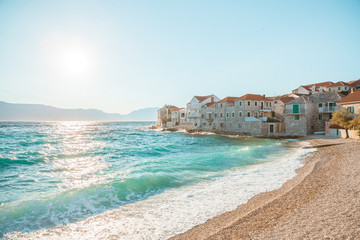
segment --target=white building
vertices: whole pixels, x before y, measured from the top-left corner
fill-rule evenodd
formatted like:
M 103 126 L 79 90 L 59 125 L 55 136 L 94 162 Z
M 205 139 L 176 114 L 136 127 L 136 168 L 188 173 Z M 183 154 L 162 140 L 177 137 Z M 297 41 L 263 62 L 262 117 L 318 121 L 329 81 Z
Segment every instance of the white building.
M 217 96 L 213 95 L 209 95 L 207 96 L 194 96 L 191 100 L 187 105 L 187 121 L 192 123 L 194 129 L 198 129 L 200 126 L 200 122 L 201 112 L 200 114 L 201 108 L 202 106 L 208 103 L 217 102 L 220 100 Z

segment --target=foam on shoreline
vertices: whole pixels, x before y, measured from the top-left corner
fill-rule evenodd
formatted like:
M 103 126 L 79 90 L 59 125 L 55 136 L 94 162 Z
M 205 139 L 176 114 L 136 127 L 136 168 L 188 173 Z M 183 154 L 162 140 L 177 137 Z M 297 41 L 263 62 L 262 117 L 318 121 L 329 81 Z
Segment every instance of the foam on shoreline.
M 25 234 L 17 233 L 11 233 L 5 234 L 11 238 L 28 239 L 40 238 L 47 239 L 58 239 L 62 238 L 71 239 L 100 239 L 112 236 L 119 239 L 165 239 L 188 230 L 222 213 L 236 209 L 239 205 L 244 203 L 257 194 L 279 188 L 288 180 L 295 176 L 295 170 L 302 166 L 302 157 L 316 150 L 313 149 L 305 149 L 297 147 L 284 156 L 276 155 L 271 159 L 267 159 L 265 163 L 224 171 L 221 176 L 209 181 L 200 182 L 196 184 L 169 190 L 140 202 L 125 205 L 113 210 L 110 210 L 75 223 Z

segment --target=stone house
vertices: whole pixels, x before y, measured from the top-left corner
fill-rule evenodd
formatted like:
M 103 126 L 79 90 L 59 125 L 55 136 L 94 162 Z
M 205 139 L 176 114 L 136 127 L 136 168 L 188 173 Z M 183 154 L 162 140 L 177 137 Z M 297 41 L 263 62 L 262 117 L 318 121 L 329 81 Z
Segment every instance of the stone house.
M 351 84 L 343 82 L 344 81 L 341 81 L 337 82 L 328 86 L 327 89 L 330 92 L 340 92 L 345 91 L 350 92 L 350 91 L 353 87 L 352 88 Z
M 180 118 L 179 116 L 180 120 L 180 124 L 186 123 L 187 121 L 187 109 L 185 108 L 180 108 L 179 112 Z
M 333 112 L 339 109 L 337 104 L 344 96 L 336 92 L 317 92 L 307 96 L 302 96 L 291 101 L 285 104 L 285 114 L 286 134 L 293 136 L 304 136 L 318 132 L 325 132 L 325 122 L 332 118 L 331 117 Z
M 180 123 L 180 109 L 182 108 L 176 108 L 178 109 L 173 109 L 171 112 L 171 117 L 172 127 L 178 126 Z
M 328 82 L 323 82 L 312 84 L 307 85 L 303 85 L 299 87 L 298 88 L 293 90 L 292 93 L 296 94 L 307 95 L 311 94 L 311 93 L 327 91 L 327 87 L 335 83 L 331 82 L 332 81 L 326 81 Z
M 164 105 L 163 107 L 157 110 L 158 115 L 157 122 L 157 126 L 163 128 L 173 127 L 172 126 L 172 111 L 173 111 L 179 108 L 178 107 L 171 105 Z
M 354 90 L 356 90 L 360 89 L 360 79 L 358 80 L 356 80 L 348 82 L 349 86 L 350 84 L 351 86 Z
M 214 121 L 215 119 L 215 102 L 211 102 L 202 106 L 200 113 L 201 114 L 200 121 L 200 125 L 199 129 L 204 130 L 215 131 L 216 129 Z
M 216 102 L 220 100 L 217 96 L 213 95 L 210 95 L 206 96 L 194 96 L 191 100 L 187 105 L 187 121 L 192 123 L 194 129 L 199 129 L 200 127 L 200 120 L 201 112 L 200 114 L 201 108 L 202 106 L 208 103 L 211 103 Z
M 338 103 L 340 106 L 346 109 L 351 113 L 356 114 L 360 114 L 360 89 L 355 91 L 353 90 L 352 89 L 350 94 L 349 94 L 340 101 Z
M 274 121 L 268 122 L 268 119 L 272 119 L 273 113 L 272 109 L 274 100 L 273 98 L 267 98 L 263 95 L 247 94 L 241 97 L 226 97 L 215 104 L 214 118 L 212 126 L 216 131 L 226 133 L 237 133 L 245 135 L 258 136 L 267 136 L 286 131 L 281 127 L 281 123 Z

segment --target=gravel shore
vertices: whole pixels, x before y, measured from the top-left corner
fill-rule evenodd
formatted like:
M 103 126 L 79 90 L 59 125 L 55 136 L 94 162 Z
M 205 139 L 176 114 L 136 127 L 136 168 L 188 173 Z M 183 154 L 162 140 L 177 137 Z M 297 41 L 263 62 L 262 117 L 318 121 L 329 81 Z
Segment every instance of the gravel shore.
M 334 139 L 318 138 L 318 139 L 306 139 L 312 146 L 329 145 L 321 147 L 315 152 L 304 159 L 304 167 L 297 170 L 297 176 L 287 182 L 279 189 L 270 192 L 257 195 L 244 204 L 239 206 L 236 210 L 222 214 L 182 234 L 176 236 L 170 239 L 360 239 L 360 141 L 345 139 Z

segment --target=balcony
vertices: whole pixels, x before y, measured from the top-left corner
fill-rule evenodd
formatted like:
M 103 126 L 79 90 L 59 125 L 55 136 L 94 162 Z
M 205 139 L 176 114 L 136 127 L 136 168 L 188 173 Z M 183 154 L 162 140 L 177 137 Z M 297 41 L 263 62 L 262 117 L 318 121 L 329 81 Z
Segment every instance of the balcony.
M 260 111 L 267 112 L 268 112 L 272 111 L 272 107 L 260 107 Z
M 200 113 L 193 112 L 189 112 L 187 115 L 188 118 L 199 118 L 200 117 Z
M 320 107 L 318 108 L 320 113 L 333 113 L 335 111 L 339 110 L 339 106 L 330 106 L 326 107 Z

